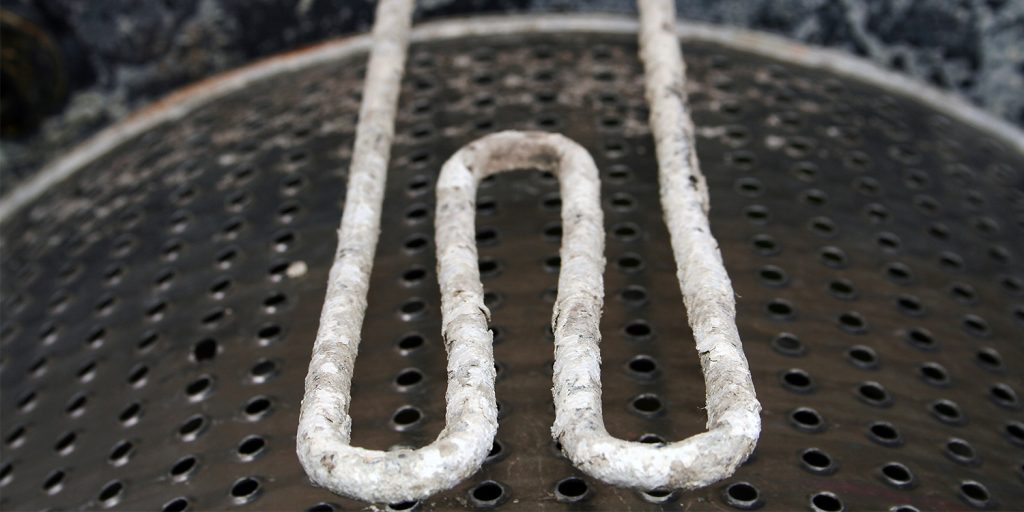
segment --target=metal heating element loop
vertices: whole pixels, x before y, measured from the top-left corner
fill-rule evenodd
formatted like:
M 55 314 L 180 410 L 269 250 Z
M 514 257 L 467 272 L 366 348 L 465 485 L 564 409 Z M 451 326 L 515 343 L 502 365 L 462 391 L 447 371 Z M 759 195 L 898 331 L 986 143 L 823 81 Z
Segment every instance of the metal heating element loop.
M 382 202 L 399 89 L 408 45 L 412 0 L 382 0 L 377 9 L 370 59 L 351 166 L 348 196 L 306 384 L 297 438 L 297 450 L 304 469 L 314 482 L 340 494 L 375 502 L 394 502 L 425 497 L 453 486 L 480 468 L 497 431 L 493 351 L 473 235 L 476 182 L 492 173 L 527 168 L 558 173 L 563 197 L 562 216 L 566 231 L 561 251 L 562 266 L 552 323 L 555 336 L 554 394 L 557 418 L 551 431 L 573 463 L 585 472 L 613 484 L 642 489 L 699 488 L 731 475 L 752 451 L 760 431 L 760 411 L 735 322 L 734 293 L 709 225 L 707 187 L 697 164 L 693 124 L 685 107 L 684 66 L 675 33 L 675 12 L 670 0 L 641 0 L 641 56 L 644 63 L 646 94 L 657 151 L 661 200 L 677 266 L 677 274 L 703 368 L 707 390 L 708 432 L 660 447 L 612 438 L 605 429 L 601 407 L 599 323 L 603 301 L 604 236 L 597 169 L 587 151 L 564 136 L 534 132 L 504 132 L 487 136 L 462 148 L 444 165 L 438 185 L 436 234 L 444 336 L 448 356 L 447 425 L 434 442 L 420 449 L 368 450 L 350 446 L 351 419 L 348 413 L 351 383 L 380 223 Z

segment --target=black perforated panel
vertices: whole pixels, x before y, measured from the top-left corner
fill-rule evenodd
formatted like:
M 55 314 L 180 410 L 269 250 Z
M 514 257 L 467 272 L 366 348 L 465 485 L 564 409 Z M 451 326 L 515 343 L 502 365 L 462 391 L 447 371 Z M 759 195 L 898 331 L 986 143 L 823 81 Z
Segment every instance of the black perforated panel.
M 1019 393 L 1024 392 L 1024 289 L 1019 258 L 1024 257 L 1024 156 L 911 100 L 813 71 L 705 45 L 687 44 L 685 50 L 700 157 L 712 191 L 711 221 L 738 294 L 739 325 L 764 411 L 764 432 L 755 455 L 731 480 L 697 492 L 645 494 L 606 486 L 577 472 L 550 441 L 552 340 L 548 326 L 558 269 L 559 201 L 553 176 L 526 172 L 486 179 L 478 196 L 480 263 L 494 323 L 501 421 L 494 453 L 478 474 L 451 491 L 419 504 L 395 504 L 392 508 L 537 510 L 716 509 L 882 509 L 905 504 L 921 509 L 1016 508 L 1024 501 L 1024 428 Z M 2 508 L 348 510 L 367 506 L 309 486 L 293 452 L 298 407 L 341 212 L 364 57 L 265 80 L 125 144 L 83 169 L 2 227 Z M 370 448 L 427 444 L 443 428 L 444 361 L 432 240 L 433 184 L 442 162 L 464 143 L 502 128 L 559 131 L 589 149 L 601 170 L 607 232 L 606 311 L 602 321 L 605 416 L 613 435 L 652 442 L 682 438 L 703 430 L 703 384 L 680 296 L 657 195 L 656 166 L 633 37 L 524 35 L 414 44 L 405 81 L 378 251 L 354 385 L 353 444 Z

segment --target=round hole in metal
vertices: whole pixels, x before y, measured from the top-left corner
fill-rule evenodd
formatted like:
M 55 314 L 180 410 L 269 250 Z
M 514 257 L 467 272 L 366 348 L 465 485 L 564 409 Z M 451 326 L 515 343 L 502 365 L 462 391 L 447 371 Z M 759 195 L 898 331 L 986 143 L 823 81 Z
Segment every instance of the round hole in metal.
M 585 500 L 591 495 L 591 490 L 584 479 L 577 477 L 568 477 L 558 482 L 555 487 L 555 495 L 557 501 L 565 503 L 577 503 Z
M 762 506 L 762 501 L 759 489 L 749 482 L 736 482 L 726 486 L 723 492 L 724 498 L 727 504 L 734 508 L 745 510 L 752 510 Z

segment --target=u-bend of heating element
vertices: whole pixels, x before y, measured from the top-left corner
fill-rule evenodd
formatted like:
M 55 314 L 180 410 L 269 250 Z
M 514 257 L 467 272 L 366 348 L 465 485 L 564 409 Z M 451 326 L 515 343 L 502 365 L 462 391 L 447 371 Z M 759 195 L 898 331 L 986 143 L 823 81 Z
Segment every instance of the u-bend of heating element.
M 603 304 L 604 234 L 598 171 L 587 150 L 562 135 L 533 132 L 500 132 L 469 143 L 444 164 L 438 181 L 435 223 L 439 282 L 442 298 L 442 334 L 448 354 L 447 424 L 433 443 L 419 449 L 369 450 L 351 446 L 350 390 L 378 234 L 399 90 L 407 51 L 413 0 L 382 0 L 378 6 L 339 239 L 306 381 L 297 436 L 297 454 L 311 481 L 337 493 L 372 502 L 396 502 L 426 497 L 455 485 L 479 469 L 492 444 L 497 428 L 492 341 L 478 268 L 474 226 L 476 183 L 489 175 L 514 169 L 540 169 L 558 174 L 562 197 L 563 238 L 558 293 L 552 321 L 555 334 L 554 396 L 557 416 L 552 432 L 570 459 L 583 471 L 609 483 L 643 489 L 696 488 L 728 476 L 751 453 L 760 431 L 760 411 L 736 327 L 733 291 L 709 226 L 707 188 L 697 165 L 692 124 L 685 107 L 684 68 L 674 28 L 675 14 L 671 0 L 641 0 L 641 49 L 659 166 L 659 186 L 684 301 L 705 375 L 709 431 L 672 444 L 657 446 L 614 439 L 605 431 L 601 406 L 599 323 Z
M 685 72 L 675 28 L 675 14 L 672 0 L 638 0 L 641 17 L 640 48 L 645 74 L 645 95 L 650 107 L 650 127 L 655 139 L 659 171 L 660 198 L 676 264 L 680 287 L 704 374 L 708 420 L 706 432 L 673 443 L 656 445 L 625 441 L 611 437 L 604 427 L 602 410 L 598 321 L 593 317 L 600 314 L 600 304 L 580 304 L 572 278 L 561 274 L 553 318 L 555 338 L 554 394 L 556 417 L 552 432 L 574 464 L 588 474 L 612 484 L 642 489 L 692 489 L 705 486 L 729 476 L 751 453 L 760 434 L 760 410 L 735 321 L 734 292 L 707 218 L 709 205 L 705 180 L 699 169 L 694 142 L 694 126 L 685 106 Z M 568 243 L 562 248 L 564 261 Z
M 393 136 L 397 104 L 407 51 L 414 2 L 410 0 L 381 0 L 376 11 L 372 47 L 363 93 L 337 250 L 329 274 L 327 291 L 305 385 L 296 442 L 299 460 L 311 481 L 334 492 L 369 502 L 398 502 L 425 497 L 451 487 L 477 470 L 490 449 L 497 426 L 497 411 L 494 393 L 494 367 L 491 339 L 483 319 L 472 327 L 456 327 L 445 332 L 448 352 L 447 425 L 432 444 L 418 449 L 371 450 L 350 446 L 351 418 L 349 414 L 351 382 L 367 303 L 367 294 L 379 231 L 386 176 Z M 445 324 L 456 323 L 450 313 L 463 314 L 465 308 L 453 306 L 448 300 Z M 474 327 L 483 322 L 482 332 Z

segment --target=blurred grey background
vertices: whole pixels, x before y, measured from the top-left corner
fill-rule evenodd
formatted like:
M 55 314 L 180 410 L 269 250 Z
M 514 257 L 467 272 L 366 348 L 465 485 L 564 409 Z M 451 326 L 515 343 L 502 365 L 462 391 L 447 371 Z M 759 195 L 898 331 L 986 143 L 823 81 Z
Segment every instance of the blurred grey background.
M 0 4 L 2 59 L 2 137 L 0 141 L 0 192 L 6 192 L 53 157 L 102 128 L 177 87 L 274 53 L 370 28 L 374 4 L 372 0 L 7 0 Z M 1024 126 L 1024 0 L 677 0 L 680 18 L 768 31 L 816 45 L 838 48 L 960 94 L 972 102 L 1020 126 Z M 596 12 L 635 15 L 633 0 L 418 0 L 417 22 L 447 17 L 505 13 Z

